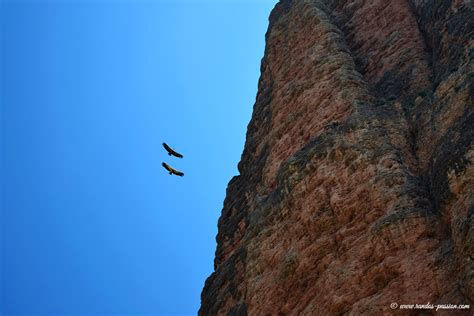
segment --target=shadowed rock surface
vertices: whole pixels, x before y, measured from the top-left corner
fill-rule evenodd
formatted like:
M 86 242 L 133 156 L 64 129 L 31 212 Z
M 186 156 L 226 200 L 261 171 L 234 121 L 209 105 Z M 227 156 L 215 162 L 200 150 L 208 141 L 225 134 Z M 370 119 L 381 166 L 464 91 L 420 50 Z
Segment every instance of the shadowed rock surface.
M 215 272 L 206 280 L 199 315 L 392 315 L 390 304 L 471 304 L 469 311 L 456 311 L 457 315 L 471 315 L 474 307 L 474 120 L 473 112 L 474 80 L 474 18 L 472 1 L 422 0 L 333 0 L 291 1 L 278 2 L 270 16 L 257 96 L 239 168 L 240 174 L 230 181 L 218 227 Z M 447 310 L 436 315 L 451 315 L 453 311 Z

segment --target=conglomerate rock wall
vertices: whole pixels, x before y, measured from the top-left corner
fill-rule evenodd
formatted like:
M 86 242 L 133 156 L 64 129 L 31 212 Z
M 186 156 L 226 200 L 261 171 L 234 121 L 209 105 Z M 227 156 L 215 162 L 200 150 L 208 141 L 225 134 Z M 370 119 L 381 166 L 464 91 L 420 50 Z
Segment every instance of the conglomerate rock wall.
M 258 92 L 239 168 L 240 174 L 230 181 L 218 227 L 215 272 L 206 280 L 199 315 L 341 315 L 377 315 L 394 313 L 389 304 L 471 304 L 471 309 L 456 313 L 472 313 L 474 309 L 474 125 L 473 107 L 474 5 L 468 0 L 285 0 L 278 3 L 270 15 Z

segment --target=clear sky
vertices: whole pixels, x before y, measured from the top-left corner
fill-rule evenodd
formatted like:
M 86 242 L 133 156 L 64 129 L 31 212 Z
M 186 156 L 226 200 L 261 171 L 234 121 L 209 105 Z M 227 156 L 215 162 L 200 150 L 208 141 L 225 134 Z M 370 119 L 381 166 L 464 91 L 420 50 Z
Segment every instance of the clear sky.
M 208 1 L 8 1 L 2 0 L 0 14 L 1 36 L 1 166 L 1 288 L 0 315 L 195 315 L 200 305 L 200 294 L 206 278 L 212 272 L 217 225 L 228 181 L 236 174 L 255 97 L 269 13 L 276 0 Z M 163 140 L 185 155 L 184 159 L 170 158 L 161 147 Z M 184 172 L 183 178 L 168 175 L 160 164 L 164 161 Z

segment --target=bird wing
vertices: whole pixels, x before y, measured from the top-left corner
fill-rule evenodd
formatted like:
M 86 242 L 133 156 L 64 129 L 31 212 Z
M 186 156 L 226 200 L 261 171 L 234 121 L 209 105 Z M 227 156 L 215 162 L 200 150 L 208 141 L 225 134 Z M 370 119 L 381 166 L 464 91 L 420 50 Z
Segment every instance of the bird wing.
M 173 170 L 170 166 L 163 162 L 162 165 L 167 171 L 172 172 L 173 172 Z
M 175 169 L 173 169 L 173 173 L 176 175 L 181 177 L 184 176 L 184 172 L 183 174 L 182 172 Z
M 183 158 L 183 155 L 182 155 L 175 151 L 165 143 L 162 143 L 163 147 L 167 150 L 167 152 L 174 156 L 179 158 Z
M 182 176 L 180 177 L 184 176 L 184 173 L 179 171 L 175 169 L 173 169 L 173 173 L 178 176 Z
M 184 176 L 184 173 L 175 169 L 163 162 L 162 165 L 165 169 L 173 174 L 177 175 L 178 176 Z

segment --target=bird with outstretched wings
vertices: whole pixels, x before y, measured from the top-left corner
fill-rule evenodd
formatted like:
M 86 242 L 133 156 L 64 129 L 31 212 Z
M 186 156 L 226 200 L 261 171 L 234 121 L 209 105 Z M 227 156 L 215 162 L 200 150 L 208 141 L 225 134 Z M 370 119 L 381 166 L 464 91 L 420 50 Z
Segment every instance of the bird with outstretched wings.
M 177 170 L 173 168 L 167 164 L 163 162 L 162 165 L 169 173 L 170 175 L 175 174 L 173 175 L 182 176 L 180 177 L 184 176 L 184 173 Z
M 179 153 L 175 151 L 165 143 L 162 144 L 164 148 L 165 148 L 168 153 L 168 155 L 172 156 L 170 155 L 180 158 L 184 158 L 182 157 L 184 156 Z

